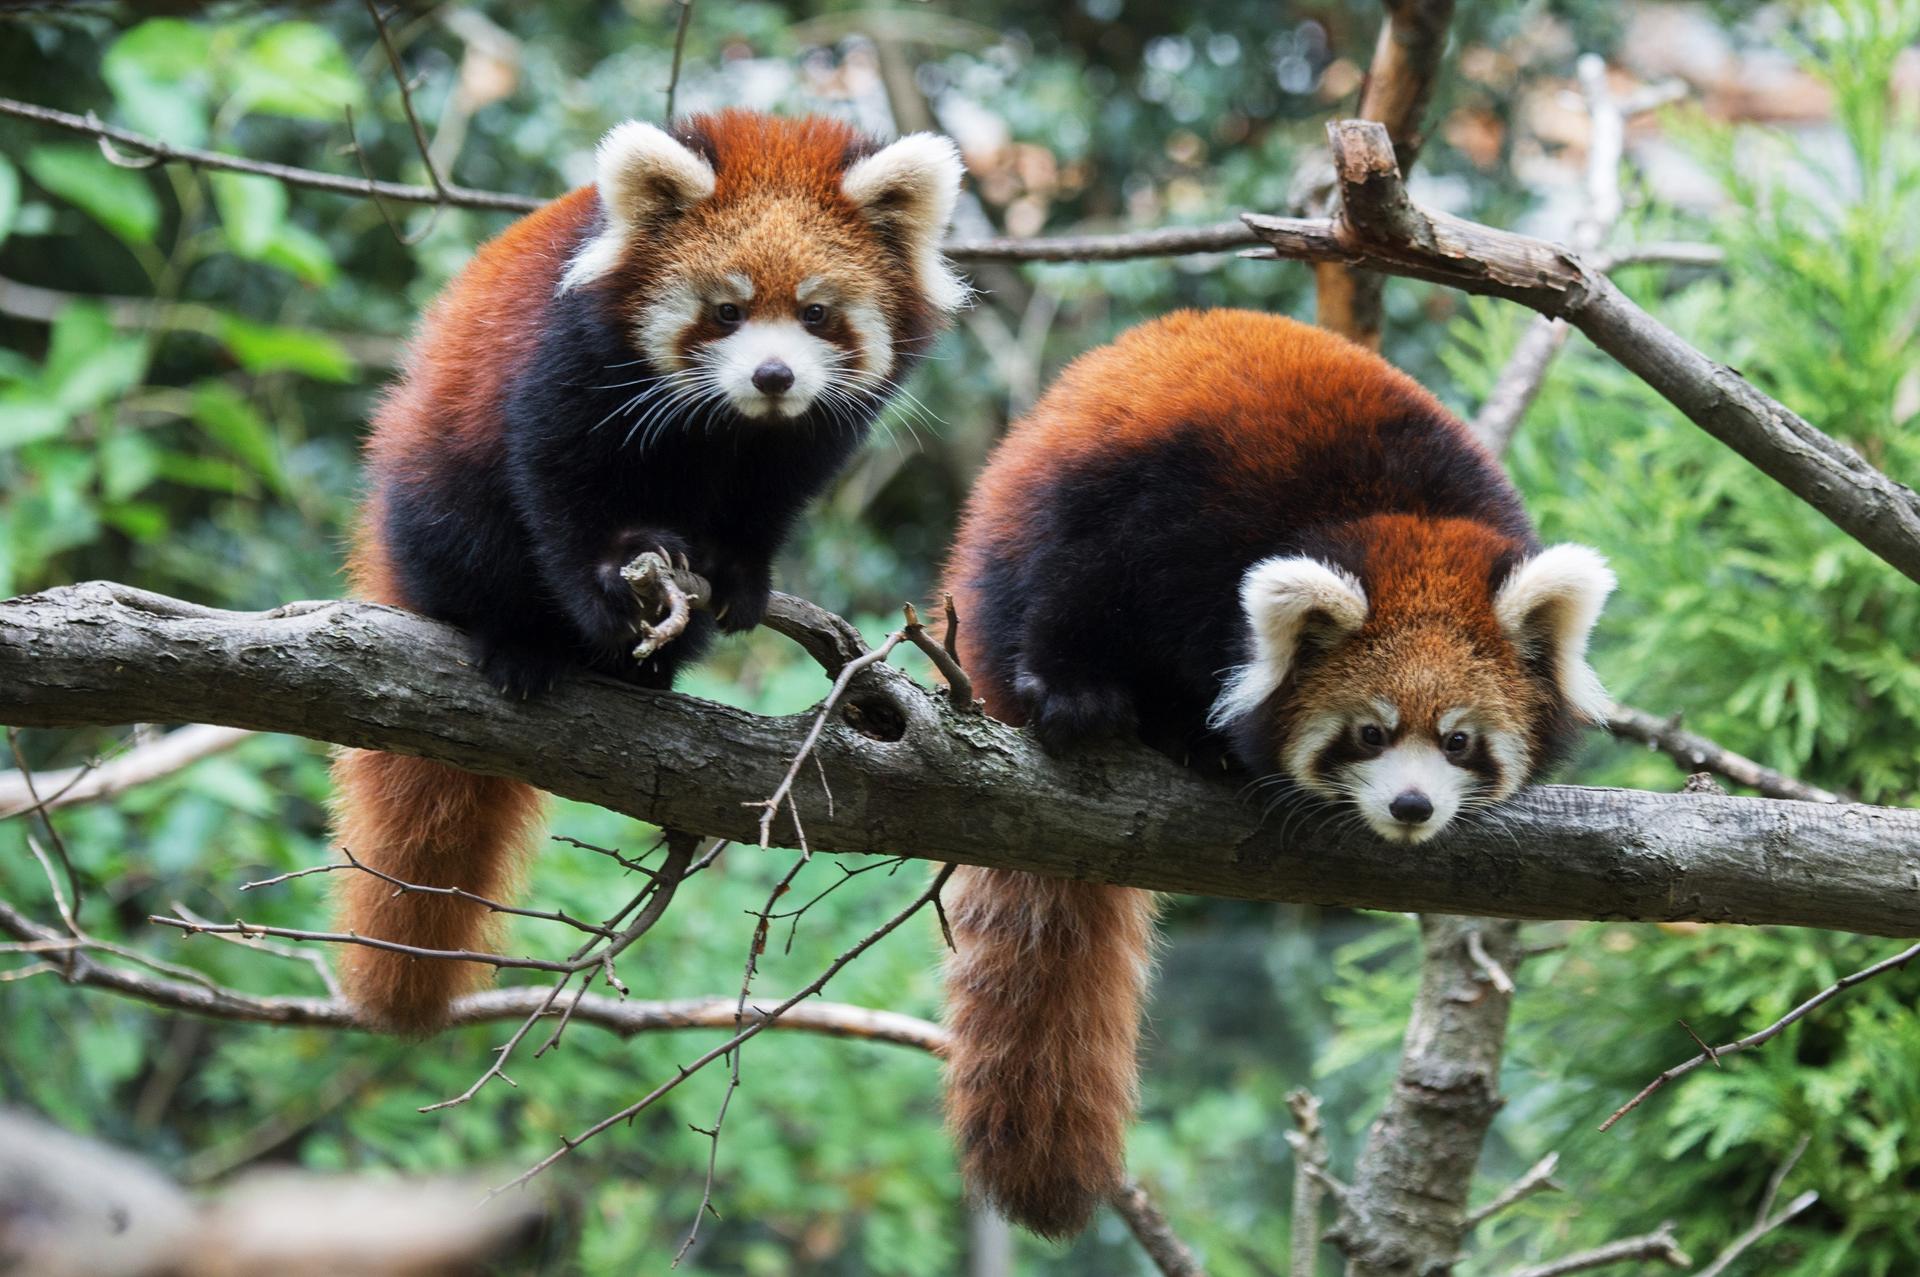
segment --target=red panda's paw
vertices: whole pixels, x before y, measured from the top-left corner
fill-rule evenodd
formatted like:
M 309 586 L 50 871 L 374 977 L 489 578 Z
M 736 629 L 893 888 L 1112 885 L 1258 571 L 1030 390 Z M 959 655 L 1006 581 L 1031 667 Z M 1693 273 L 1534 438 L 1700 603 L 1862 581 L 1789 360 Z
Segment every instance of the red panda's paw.
M 719 629 L 727 633 L 741 633 L 761 625 L 770 603 L 771 588 L 763 573 L 758 576 L 723 576 L 717 574 L 711 582 L 713 591 L 709 606 Z
M 523 700 L 543 695 L 550 690 L 568 663 L 564 657 L 544 649 L 482 638 L 480 642 L 480 669 L 496 689 L 509 698 Z
M 1138 716 L 1131 693 L 1118 685 L 1095 683 L 1072 684 L 1044 678 L 1024 669 L 1015 678 L 1014 691 L 1027 710 L 1026 725 L 1047 752 L 1057 754 L 1085 743 L 1132 735 L 1138 727 Z

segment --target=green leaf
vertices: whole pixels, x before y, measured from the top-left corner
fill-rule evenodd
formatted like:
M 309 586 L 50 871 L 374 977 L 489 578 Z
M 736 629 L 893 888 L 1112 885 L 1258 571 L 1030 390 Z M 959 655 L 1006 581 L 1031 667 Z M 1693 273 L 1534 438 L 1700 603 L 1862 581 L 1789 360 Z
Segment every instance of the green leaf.
M 70 414 L 58 403 L 45 397 L 37 391 L 22 387 L 0 391 L 0 451 L 60 435 L 70 418 Z
M 181 145 L 200 146 L 207 140 L 214 34 L 207 26 L 178 19 L 155 19 L 138 24 L 114 41 L 101 61 L 102 76 L 113 90 L 122 114 L 133 127 Z
M 96 451 L 103 495 L 111 502 L 123 502 L 146 488 L 158 476 L 160 469 L 160 452 L 145 435 L 137 431 L 123 429 L 114 431 L 102 439 Z
M 219 337 L 248 372 L 292 371 L 321 380 L 344 382 L 352 379 L 357 369 L 357 363 L 338 342 L 321 334 L 295 328 L 263 324 L 233 316 L 223 316 L 220 325 Z
M 24 165 L 39 186 L 77 206 L 122 240 L 129 243 L 150 243 L 159 227 L 160 207 L 145 175 L 113 165 L 92 146 L 59 144 L 38 146 L 29 151 Z
M 4 243 L 11 232 L 20 206 L 20 183 L 17 169 L 4 156 L 0 156 L 0 245 Z
M 146 374 L 147 348 L 137 336 L 115 332 L 104 308 L 96 303 L 75 303 L 65 306 L 54 321 L 44 375 L 43 386 L 69 413 L 85 412 L 101 406 L 139 384 Z
M 227 384 L 217 381 L 207 381 L 199 384 L 193 391 L 193 416 L 207 434 L 275 489 L 284 493 L 288 489 L 279 458 L 277 444 L 271 429 L 242 394 Z
M 336 277 L 337 268 L 325 241 L 304 227 L 290 221 L 282 224 L 262 255 L 261 260 L 286 270 L 306 283 L 323 287 L 331 284 Z
M 102 520 L 134 540 L 143 543 L 152 543 L 160 540 L 168 534 L 171 528 L 171 522 L 165 508 L 152 502 L 104 503 L 100 511 Z
M 208 177 L 229 246 L 237 255 L 257 260 L 263 256 L 281 229 L 288 205 L 288 195 L 283 185 L 269 178 L 231 173 L 210 173 Z
M 159 455 L 159 474 L 171 482 L 224 494 L 255 495 L 258 486 L 250 474 L 232 462 L 218 458 L 197 456 L 176 452 L 166 452 Z
M 333 36 L 323 28 L 306 22 L 282 22 L 269 27 L 246 49 L 238 65 L 235 104 L 241 110 L 336 122 L 345 108 L 362 106 L 363 90 L 350 62 Z

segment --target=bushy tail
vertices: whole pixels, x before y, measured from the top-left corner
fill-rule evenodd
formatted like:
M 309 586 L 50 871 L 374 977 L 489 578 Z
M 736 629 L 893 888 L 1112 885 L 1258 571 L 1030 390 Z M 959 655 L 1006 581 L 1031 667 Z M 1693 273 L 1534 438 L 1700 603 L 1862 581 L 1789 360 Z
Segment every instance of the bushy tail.
M 952 1037 L 946 1069 L 948 1116 L 969 1186 L 1011 1220 L 1045 1237 L 1077 1234 L 1124 1177 L 1124 1136 L 1137 1100 L 1136 1046 L 1153 939 L 1154 897 L 1148 892 L 1008 871 L 967 868 L 955 874 L 956 894 L 947 910 L 957 950 L 947 963 L 947 1018 Z
M 410 884 L 458 888 L 496 900 L 511 894 L 527 844 L 540 815 L 540 792 L 519 781 L 476 775 L 421 758 L 349 749 L 334 762 L 336 841 L 361 862 Z M 364 946 L 343 946 L 342 973 L 348 995 L 374 1022 L 399 1031 L 425 1032 L 442 1024 L 450 1000 L 486 982 L 492 971 L 481 964 L 419 958 Z M 344 871 L 336 876 L 341 926 L 362 936 L 438 950 L 481 950 L 491 942 L 492 916 L 484 906 L 451 897 L 400 892 L 371 874 Z

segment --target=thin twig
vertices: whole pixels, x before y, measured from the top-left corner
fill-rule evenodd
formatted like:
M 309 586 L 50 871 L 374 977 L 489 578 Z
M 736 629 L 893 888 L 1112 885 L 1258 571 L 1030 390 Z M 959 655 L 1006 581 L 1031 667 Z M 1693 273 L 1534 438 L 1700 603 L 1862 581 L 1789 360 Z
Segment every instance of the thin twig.
M 1515 991 L 1514 981 L 1504 967 L 1488 953 L 1480 931 L 1476 929 L 1467 932 L 1466 943 L 1469 954 L 1475 965 L 1498 992 L 1511 996 Z
M 41 825 L 66 875 L 71 901 L 71 909 L 62 908 L 75 934 L 80 934 L 77 922 L 71 921 L 82 908 L 84 901 L 82 883 L 49 809 L 51 797 L 43 799 L 32 771 L 27 762 L 16 730 L 9 726 L 6 730 L 7 742 L 29 801 L 25 810 L 33 813 Z
M 1557 1151 L 1548 1153 L 1505 1189 L 1485 1204 L 1469 1213 L 1464 1223 L 1468 1231 L 1528 1197 L 1541 1192 L 1562 1190 L 1562 1186 L 1551 1178 L 1557 1168 L 1559 1157 Z
M 952 866 L 944 867 L 921 896 L 836 958 L 814 981 L 715 1048 L 708 1051 L 636 1102 L 588 1127 L 578 1137 L 562 1137 L 561 1147 L 490 1193 L 492 1197 L 525 1184 L 574 1149 L 616 1125 L 627 1122 L 716 1059 L 728 1053 L 775 1022 L 792 1007 L 819 993 L 840 970 L 906 921 L 940 893 L 953 871 Z
M 430 144 L 414 106 L 411 88 L 398 52 L 393 42 L 386 21 L 378 10 L 377 0 L 365 0 L 365 5 L 383 47 L 402 101 L 403 109 L 431 186 L 442 204 L 447 203 L 447 187 L 440 175 L 431 154 Z
M 972 682 L 956 658 L 958 614 L 949 593 L 945 598 L 947 629 L 945 638 L 937 643 L 927 632 L 912 604 L 905 605 L 906 622 L 904 629 L 907 639 L 930 659 L 947 682 L 950 702 L 956 711 L 965 714 L 975 714 L 983 712 L 974 697 Z
M 78 115 L 7 98 L 0 98 L 0 114 L 21 118 L 134 148 L 161 163 L 184 163 L 201 169 L 242 173 L 270 178 L 291 186 L 362 198 L 378 197 L 400 203 L 435 204 L 493 211 L 530 212 L 544 205 L 545 199 L 448 185 L 442 193 L 426 185 L 412 185 L 332 174 L 288 165 L 255 160 L 233 154 L 171 144 L 154 137 Z
M 764 850 L 770 846 L 772 824 L 782 805 L 787 804 L 801 767 L 816 745 L 830 716 L 855 676 L 868 667 L 884 662 L 906 637 L 905 630 L 893 632 L 879 647 L 847 663 L 843 666 L 781 782 L 767 799 L 741 805 L 762 808 L 759 824 L 759 845 Z
M 1556 1260 L 1514 1271 L 1508 1277 L 1556 1277 L 1622 1263 L 1654 1261 L 1678 1268 L 1690 1267 L 1691 1259 L 1680 1247 L 1672 1231 L 1673 1225 L 1669 1222 L 1663 1224 L 1653 1233 L 1614 1242 Z
M 1716 1063 L 1725 1056 L 1762 1045 L 1776 1037 L 1788 1027 L 1849 988 L 1892 970 L 1903 967 L 1920 955 L 1920 944 L 1916 944 L 1890 957 L 1841 978 L 1818 992 L 1763 1029 L 1734 1041 L 1704 1049 L 1697 1055 L 1662 1072 L 1629 1101 L 1613 1112 L 1597 1129 L 1606 1131 L 1668 1082 L 1684 1075 L 1710 1061 Z
M 1634 739 L 1665 753 L 1690 771 L 1706 770 L 1772 798 L 1828 803 L 1853 801 L 1848 795 L 1818 787 L 1768 767 L 1731 750 L 1706 737 L 1680 728 L 1680 715 L 1665 718 L 1628 706 L 1616 706 L 1608 717 L 1608 727 L 1615 735 Z
M 665 92 L 665 104 L 664 119 L 669 125 L 674 120 L 677 90 L 680 81 L 685 43 L 693 6 L 693 0 L 676 0 L 679 10 L 675 31 L 670 76 Z M 675 1265 L 680 1261 L 676 1256 Z

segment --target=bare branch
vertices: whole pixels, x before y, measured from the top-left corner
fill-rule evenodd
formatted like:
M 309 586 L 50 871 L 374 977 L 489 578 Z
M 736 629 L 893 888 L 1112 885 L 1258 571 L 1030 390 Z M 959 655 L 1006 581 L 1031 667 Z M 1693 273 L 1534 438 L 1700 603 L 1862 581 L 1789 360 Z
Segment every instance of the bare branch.
M 183 163 L 201 169 L 242 173 L 270 178 L 291 186 L 362 198 L 379 198 L 401 203 L 436 204 L 492 211 L 531 212 L 546 202 L 534 197 L 476 190 L 449 184 L 442 193 L 429 186 L 385 182 L 328 173 L 197 148 L 176 145 L 94 119 L 15 100 L 0 97 L 0 115 L 10 115 L 130 147 L 162 163 Z
M 1389 0 L 1356 114 L 1363 119 L 1378 122 L 1392 141 L 1402 173 L 1410 171 L 1424 141 L 1422 125 L 1439 74 L 1455 0 Z M 1339 262 L 1324 262 L 1316 264 L 1316 323 L 1378 350 L 1382 334 L 1382 275 Z M 1313 211 L 1326 212 L 1324 205 Z
M 1673 1234 L 1671 1223 L 1664 1223 L 1655 1232 L 1643 1236 L 1625 1239 L 1547 1263 L 1516 1270 L 1508 1277 L 1557 1277 L 1623 1263 L 1654 1261 L 1678 1268 L 1690 1267 L 1692 1260 L 1679 1246 Z
M 682 70 L 685 42 L 693 6 L 693 0 L 675 0 L 679 7 L 674 36 L 670 75 L 665 91 L 664 121 L 670 124 L 675 116 L 676 97 Z
M 1145 1190 L 1136 1180 L 1129 1179 L 1112 1195 L 1111 1203 L 1142 1248 L 1164 1277 L 1205 1277 L 1205 1271 L 1195 1255 L 1173 1231 L 1168 1221 Z
M 116 757 L 74 768 L 26 774 L 19 771 L 0 773 L 0 820 L 36 809 L 52 811 L 109 797 L 172 774 L 248 739 L 255 733 L 228 727 L 193 725 L 131 748 Z M 38 792 L 38 804 L 32 795 Z
M 1379 125 L 1346 120 L 1329 126 L 1343 190 L 1343 213 L 1336 221 L 1249 216 L 1245 219 L 1269 242 L 1269 256 L 1349 262 L 1518 302 L 1550 316 L 1566 318 L 1613 358 L 1648 383 L 1703 429 L 1721 440 L 1904 574 L 1920 582 L 1920 495 L 1880 473 L 1853 449 L 1822 432 L 1757 389 L 1732 369 L 1709 360 L 1627 298 L 1603 274 L 1564 247 L 1422 209 L 1409 200 L 1393 159 L 1391 143 Z
M 1892 970 L 1904 967 L 1920 955 L 1920 943 L 1842 978 L 1818 992 L 1766 1027 L 1745 1037 L 1717 1046 L 1705 1046 L 1699 1054 L 1662 1072 L 1637 1094 L 1599 1125 L 1599 1131 L 1606 1131 L 1668 1082 L 1689 1073 L 1703 1064 L 1711 1062 L 1717 1066 L 1722 1057 L 1765 1044 L 1790 1026 L 1846 990 Z
M 1680 729 L 1678 714 L 1666 720 L 1640 709 L 1617 705 L 1609 716 L 1608 727 L 1615 735 L 1633 738 L 1665 753 L 1689 770 L 1705 770 L 1754 789 L 1768 797 L 1820 803 L 1837 803 L 1851 801 L 1847 796 L 1806 783 L 1736 753 L 1703 736 Z
M 1560 1155 L 1556 1152 L 1549 1152 L 1510 1185 L 1485 1204 L 1469 1213 L 1466 1218 L 1466 1227 L 1470 1230 L 1528 1197 L 1545 1191 L 1561 1191 L 1563 1186 L 1551 1178 L 1557 1168 Z
M 1315 1172 L 1324 1173 L 1329 1158 L 1318 1098 L 1301 1088 L 1287 1093 L 1286 1102 L 1297 1129 L 1286 1134 L 1296 1160 L 1290 1209 L 1290 1277 L 1314 1277 L 1318 1270 L 1318 1253 L 1321 1240 L 1320 1204 L 1326 1188 Z
M 562 1137 L 561 1147 L 489 1194 L 490 1197 L 520 1187 L 584 1143 L 614 1126 L 632 1119 L 714 1060 L 726 1055 L 769 1026 L 795 1006 L 820 992 L 837 972 L 904 923 L 940 893 L 954 869 L 950 865 L 943 868 L 919 897 L 837 957 L 814 981 L 715 1048 L 707 1052 L 636 1102 L 585 1129 L 573 1138 Z
M 887 665 L 873 665 L 817 735 L 814 750 L 837 780 L 834 805 L 807 820 L 815 851 L 876 853 L 1017 869 L 1171 891 L 1334 905 L 1524 917 L 1757 922 L 1900 936 L 1920 935 L 1920 901 L 1900 850 L 1920 843 L 1920 813 L 1867 806 L 1546 786 L 1522 793 L 1493 825 L 1464 824 L 1410 859 L 1364 834 L 1305 819 L 1287 836 L 1224 786 L 1133 745 L 1116 744 L 1053 760 L 1021 734 L 981 716 L 962 716 Z M 640 691 L 587 673 L 568 673 L 548 696 L 524 702 L 501 697 L 473 667 L 465 635 L 411 613 L 339 601 L 244 615 L 97 582 L 0 602 L 0 720 L 31 726 L 206 720 L 409 754 L 524 780 L 544 790 L 706 836 L 758 840 L 758 809 L 740 805 L 773 793 L 816 723 L 815 714 L 769 719 L 676 694 Z

